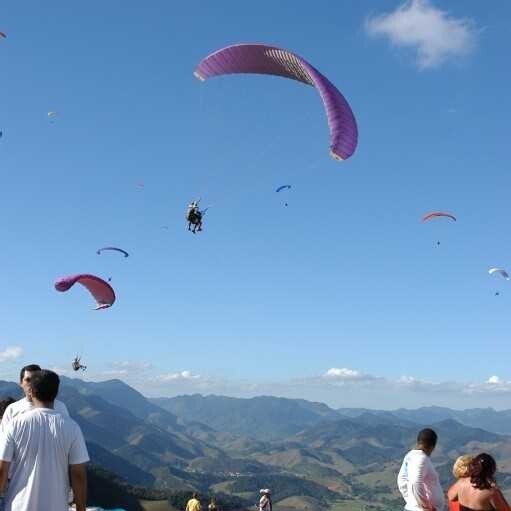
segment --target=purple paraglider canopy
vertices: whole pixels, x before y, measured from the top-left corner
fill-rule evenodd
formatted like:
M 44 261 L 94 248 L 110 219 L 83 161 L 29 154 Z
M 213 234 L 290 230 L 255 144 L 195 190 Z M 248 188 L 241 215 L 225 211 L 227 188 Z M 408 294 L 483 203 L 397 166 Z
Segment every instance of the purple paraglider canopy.
M 344 160 L 350 157 L 356 149 L 358 138 L 358 131 L 356 121 L 348 102 L 336 87 L 323 75 L 315 68 L 301 57 L 287 50 L 263 44 L 237 44 L 219 50 L 209 55 L 200 62 L 193 74 L 202 81 L 219 75 L 239 73 L 249 73 L 275 75 L 293 79 L 312 86 L 317 89 L 324 103 L 330 131 L 331 141 L 330 152 L 335 159 Z
M 96 276 L 88 274 L 79 274 L 61 278 L 55 282 L 55 288 L 57 291 L 64 292 L 68 290 L 77 282 L 84 286 L 91 294 L 97 302 L 96 310 L 108 308 L 112 306 L 116 299 L 114 290 L 106 281 Z

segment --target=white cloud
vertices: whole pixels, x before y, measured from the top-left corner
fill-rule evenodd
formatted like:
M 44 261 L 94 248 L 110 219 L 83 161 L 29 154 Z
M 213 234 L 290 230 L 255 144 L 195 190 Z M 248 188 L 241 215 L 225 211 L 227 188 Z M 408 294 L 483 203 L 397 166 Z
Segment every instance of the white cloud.
M 477 31 L 474 22 L 465 18 L 454 18 L 445 11 L 435 7 L 427 0 L 409 0 L 390 13 L 383 14 L 367 19 L 366 28 L 370 35 L 388 37 L 394 46 L 413 49 L 417 52 L 417 64 L 420 69 L 436 68 L 449 59 L 463 56 L 469 53 L 474 47 L 477 35 Z
M 433 382 L 416 378 L 412 376 L 403 376 L 396 381 L 395 384 L 398 388 L 420 393 L 439 393 L 443 394 L 450 393 L 450 394 L 464 392 L 466 384 L 455 382 Z
M 23 351 L 21 347 L 17 346 L 11 346 L 13 347 L 8 347 L 2 351 L 0 351 L 0 362 L 4 362 L 18 359 L 23 353 Z
M 361 375 L 360 371 L 347 368 L 330 368 L 324 375 L 325 378 L 339 379 L 344 380 L 348 379 L 349 380 L 360 379 Z
M 163 382 L 189 381 L 200 380 L 202 376 L 193 374 L 190 370 L 185 370 L 180 372 L 163 374 L 156 376 L 156 380 Z
M 492 406 L 496 408 L 506 408 L 511 394 L 511 381 L 495 376 L 479 382 L 445 381 L 428 381 L 410 375 L 394 378 L 365 373 L 361 369 L 342 367 L 332 367 L 319 374 L 290 379 L 263 381 L 233 379 L 207 375 L 189 369 L 180 371 L 156 374 L 148 370 L 151 366 L 147 364 L 135 362 L 115 362 L 107 365 L 113 369 L 100 373 L 92 373 L 88 371 L 78 377 L 93 381 L 101 381 L 107 378 L 118 377 L 147 396 L 156 397 L 170 397 L 179 395 L 199 393 L 205 395 L 212 394 L 244 398 L 266 395 L 287 398 L 297 398 L 326 403 L 334 407 L 356 407 L 386 409 L 393 409 L 401 407 L 412 408 L 435 405 L 456 408 L 466 408 L 486 406 Z
M 507 381 L 495 375 L 490 377 L 487 381 L 481 384 L 475 383 L 467 385 L 465 391 L 470 394 L 500 395 L 507 394 L 511 394 L 511 381 Z
M 331 368 L 322 375 L 322 378 L 328 381 L 345 382 L 362 382 L 373 381 L 378 378 L 371 375 L 365 374 L 358 370 L 347 368 Z

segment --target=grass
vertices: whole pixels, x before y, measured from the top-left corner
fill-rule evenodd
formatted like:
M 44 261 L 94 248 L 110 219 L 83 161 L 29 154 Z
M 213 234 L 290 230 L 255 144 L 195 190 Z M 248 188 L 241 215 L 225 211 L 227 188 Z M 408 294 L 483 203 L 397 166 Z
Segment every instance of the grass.
M 168 502 L 167 500 L 158 501 L 154 501 L 140 500 L 140 504 L 141 504 L 145 511 L 176 511 Z
M 394 488 L 396 484 L 396 473 L 389 471 L 378 471 L 376 472 L 372 472 L 354 477 L 355 480 L 363 484 L 368 486 L 381 485 Z
M 332 511 L 365 511 L 365 504 L 363 501 L 355 500 L 347 500 L 345 501 L 338 501 L 333 503 L 329 509 Z
M 232 483 L 232 481 L 223 481 L 225 482 L 218 483 L 211 486 L 211 489 L 213 493 L 217 492 L 218 493 L 222 492 L 227 493 L 231 493 L 230 491 L 230 487 Z
M 296 496 L 292 497 L 289 497 L 278 502 L 273 506 L 277 511 L 281 510 L 300 511 L 322 511 L 323 507 L 316 499 L 309 497 L 303 497 Z

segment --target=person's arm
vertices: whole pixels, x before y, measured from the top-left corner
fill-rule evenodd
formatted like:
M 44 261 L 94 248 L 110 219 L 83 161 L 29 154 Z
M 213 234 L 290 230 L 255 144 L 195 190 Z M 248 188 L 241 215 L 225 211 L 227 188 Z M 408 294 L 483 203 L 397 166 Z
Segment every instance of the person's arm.
M 71 486 L 73 491 L 76 507 L 76 511 L 86 511 L 87 487 L 87 479 L 86 464 L 84 463 L 78 464 L 70 465 L 70 474 Z
M 0 496 L 3 496 L 6 486 L 8 478 L 9 469 L 10 463 L 9 461 L 0 460 Z
M 499 488 L 494 488 L 493 493 L 491 500 L 492 507 L 497 511 L 511 511 L 511 509 L 505 498 Z
M 407 462 L 406 458 L 403 462 L 399 472 L 397 480 L 398 488 L 402 496 L 406 500 L 408 496 L 408 477 Z
M 458 480 L 448 489 L 447 496 L 449 501 L 456 501 L 458 500 L 458 496 L 460 481 Z
M 0 431 L 5 431 L 12 418 L 12 405 L 9 405 L 5 410 L 1 420 L 0 427 Z
M 12 434 L 13 421 L 0 432 L 0 495 L 3 497 L 7 485 L 10 462 L 12 461 L 15 447 Z
M 87 487 L 87 481 L 86 464 L 89 460 L 88 454 L 84 438 L 79 426 L 71 419 L 65 419 L 74 425 L 74 439 L 70 447 L 68 458 L 71 486 L 73 491 L 76 507 L 76 511 L 86 511 Z
M 429 459 L 425 456 L 419 460 L 413 471 L 409 469 L 410 489 L 415 499 L 421 508 L 425 510 L 433 510 L 436 508 L 431 501 L 432 493 L 428 487 L 427 480 L 427 476 L 430 469 L 430 464 Z

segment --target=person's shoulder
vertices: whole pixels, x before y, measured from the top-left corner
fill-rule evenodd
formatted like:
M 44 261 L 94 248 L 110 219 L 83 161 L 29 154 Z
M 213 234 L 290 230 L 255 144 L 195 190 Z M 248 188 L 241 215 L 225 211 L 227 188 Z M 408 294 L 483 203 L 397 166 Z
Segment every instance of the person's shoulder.
M 80 430 L 80 428 L 77 422 L 72 418 L 69 415 L 58 412 L 57 412 L 61 421 L 65 426 L 67 429 L 72 430 Z
M 418 449 L 412 449 L 405 455 L 405 459 L 420 459 L 427 456 L 425 454 L 422 450 Z
M 492 496 L 501 496 L 503 495 L 501 490 L 497 484 L 496 484 L 487 490 L 486 491 Z
M 422 450 L 418 449 L 411 449 L 405 457 L 404 461 L 414 466 L 432 465 L 430 458 Z
M 55 399 L 54 404 L 54 409 L 59 412 L 64 414 L 69 415 L 68 409 L 67 408 L 65 404 L 61 401 L 57 399 Z
M 66 430 L 72 430 L 78 428 L 79 430 L 79 425 L 75 420 L 71 418 L 69 414 L 57 408 L 54 403 L 53 409 L 49 410 L 45 410 L 45 413 L 49 419 L 60 425 Z
M 15 429 L 21 427 L 25 424 L 34 421 L 34 418 L 37 414 L 37 410 L 32 408 L 30 409 L 14 411 L 16 412 L 11 415 L 7 426 Z
M 12 416 L 22 411 L 29 410 L 33 407 L 26 397 L 24 397 L 7 406 L 4 415 Z
M 15 408 L 13 408 L 13 404 L 14 406 L 16 402 L 14 402 L 7 406 L 5 410 L 3 415 L 2 420 L 4 424 L 11 419 L 11 418 L 14 413 Z
M 448 489 L 448 492 L 453 492 L 457 491 L 464 486 L 465 482 L 464 481 L 465 478 L 459 478 L 461 479 L 457 479 L 453 484 L 452 483 Z

